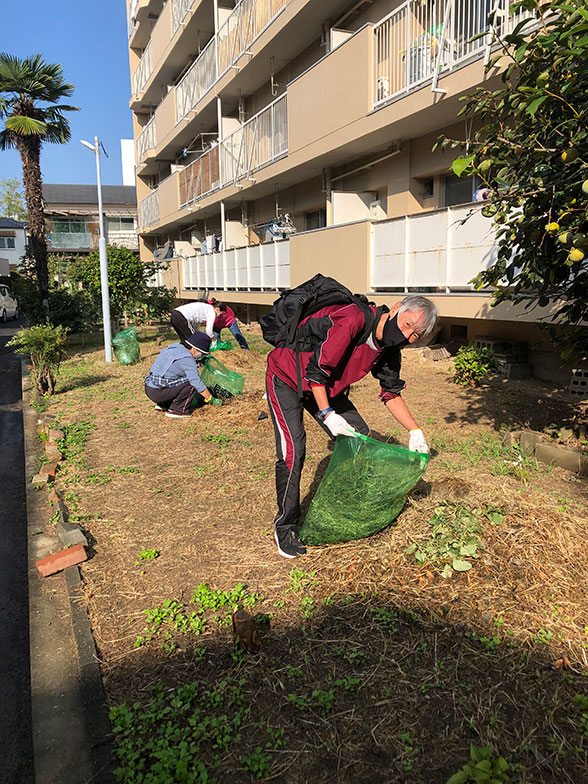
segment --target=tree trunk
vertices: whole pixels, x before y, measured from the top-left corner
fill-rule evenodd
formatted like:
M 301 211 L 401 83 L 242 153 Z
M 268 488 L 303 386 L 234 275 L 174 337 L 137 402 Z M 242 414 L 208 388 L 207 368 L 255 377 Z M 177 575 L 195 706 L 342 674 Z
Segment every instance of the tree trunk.
M 40 155 L 41 141 L 39 137 L 33 135 L 19 138 L 17 147 L 21 157 L 26 201 L 27 205 L 30 237 L 30 248 L 35 261 L 35 265 L 40 298 L 42 302 L 48 298 L 49 284 L 46 227 L 43 208 L 42 185 L 42 179 L 40 167 Z

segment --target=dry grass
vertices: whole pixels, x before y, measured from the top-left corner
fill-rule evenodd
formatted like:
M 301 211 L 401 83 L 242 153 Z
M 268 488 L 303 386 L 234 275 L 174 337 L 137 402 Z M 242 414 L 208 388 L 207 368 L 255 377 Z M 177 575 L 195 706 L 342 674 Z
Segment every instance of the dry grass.
M 586 694 L 588 562 L 587 483 L 561 470 L 515 460 L 501 445 L 500 428 L 526 426 L 539 430 L 575 415 L 570 401 L 536 382 L 495 380 L 481 389 L 461 390 L 448 380 L 448 363 L 424 363 L 415 352 L 406 352 L 403 371 L 408 384 L 405 398 L 435 449 L 428 471 L 395 524 L 370 539 L 310 550 L 307 557 L 291 563 L 277 557 L 272 539 L 274 445 L 270 419 L 261 420 L 265 362 L 259 337 L 251 334 L 256 352 L 222 352 L 221 361 L 247 375 L 245 394 L 227 405 L 199 410 L 188 420 L 171 420 L 156 412 L 143 393 L 142 380 L 158 351 L 153 332 L 144 330 L 141 365 L 105 367 L 99 350 L 84 349 L 68 360 L 51 409 L 65 425 L 87 419 L 95 424 L 78 462 L 68 461 L 57 484 L 73 495 L 95 548 L 82 573 L 109 703 L 147 699 L 147 687 L 160 682 L 169 688 L 200 679 L 210 688 L 227 677 L 242 678 L 251 715 L 234 750 L 223 755 L 214 771 L 222 782 L 249 781 L 238 759 L 264 743 L 266 726 L 285 728 L 287 746 L 268 750 L 272 763 L 261 779 L 283 782 L 443 782 L 467 761 L 469 744 L 491 745 L 519 768 L 512 779 L 527 782 L 580 782 L 585 776 L 587 732 L 574 694 Z M 171 599 L 187 603 L 200 582 L 225 591 L 242 582 L 262 597 L 254 611 L 272 614 L 271 627 L 262 626 L 263 652 L 255 656 L 236 655 L 223 617 L 208 613 L 206 630 L 199 636 L 170 631 L 171 650 L 162 649 L 160 636 L 140 647 L 133 646 L 146 625 L 144 611 Z M 496 506 L 505 512 L 502 525 L 484 525 L 481 555 L 470 572 L 443 579 L 433 564 L 419 565 L 405 548 L 430 534 L 429 520 L 437 506 L 450 503 L 483 510 Z M 375 381 L 366 379 L 353 390 L 352 398 L 375 432 L 386 438 L 406 440 L 376 398 Z M 301 486 L 306 508 L 329 461 L 329 445 L 319 427 L 308 422 L 307 462 Z M 316 690 L 335 693 L 328 711 L 309 695 Z M 148 547 L 160 551 L 157 560 L 137 563 L 139 553 Z M 332 685 L 345 677 L 359 679 L 353 689 Z M 287 695 L 308 696 L 305 707 L 296 706 Z

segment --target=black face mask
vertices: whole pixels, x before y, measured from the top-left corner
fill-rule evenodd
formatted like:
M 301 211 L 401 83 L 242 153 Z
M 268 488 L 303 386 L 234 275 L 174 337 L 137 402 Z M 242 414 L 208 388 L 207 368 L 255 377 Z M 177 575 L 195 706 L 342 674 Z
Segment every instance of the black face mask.
M 383 332 L 382 342 L 387 347 L 395 347 L 400 348 L 409 344 L 409 341 L 402 332 L 398 326 L 397 321 L 397 314 L 385 321 Z

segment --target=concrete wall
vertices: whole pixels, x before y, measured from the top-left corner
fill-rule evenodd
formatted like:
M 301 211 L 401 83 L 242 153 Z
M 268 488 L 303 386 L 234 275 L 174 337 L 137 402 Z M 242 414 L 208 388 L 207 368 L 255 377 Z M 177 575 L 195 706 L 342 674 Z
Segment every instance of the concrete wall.
M 0 229 L 0 237 L 7 239 L 14 239 L 15 243 L 15 248 L 0 248 L 0 257 L 7 260 L 11 266 L 20 266 L 21 257 L 24 255 L 26 242 L 25 230 L 17 228 L 13 229 L 8 228 L 6 229 Z

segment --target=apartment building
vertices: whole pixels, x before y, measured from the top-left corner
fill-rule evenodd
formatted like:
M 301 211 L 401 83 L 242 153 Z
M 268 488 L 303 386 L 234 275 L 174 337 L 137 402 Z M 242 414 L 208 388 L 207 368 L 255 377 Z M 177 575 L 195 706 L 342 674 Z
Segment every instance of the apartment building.
M 132 0 L 128 2 L 130 59 L 141 257 L 147 259 L 166 243 L 173 243 L 174 258 L 166 280 L 184 300 L 208 294 L 230 303 L 243 317 L 256 318 L 268 308 L 280 290 L 296 285 L 319 271 L 390 305 L 408 292 L 427 293 L 440 309 L 443 339 L 462 339 L 485 335 L 542 341 L 536 319 L 545 314 L 505 304 L 492 309 L 488 292 L 476 292 L 468 281 L 495 259 L 496 247 L 490 222 L 481 216 L 476 181 L 459 179 L 450 173 L 452 153 L 431 150 L 440 133 L 466 140 L 472 128 L 457 118 L 461 97 L 480 84 L 499 84 L 498 70 L 486 75 L 484 65 L 496 43 L 496 32 L 504 34 L 522 19 L 511 15 L 506 0 L 170 0 Z
M 44 215 L 46 220 L 48 239 L 48 248 L 53 254 L 74 255 L 85 254 L 98 249 L 99 231 L 99 221 L 97 189 L 95 185 L 73 184 L 48 184 L 43 184 Z M 104 225 L 108 243 L 133 250 L 138 250 L 137 227 L 137 200 L 135 186 L 123 186 L 103 185 L 102 189 Z

